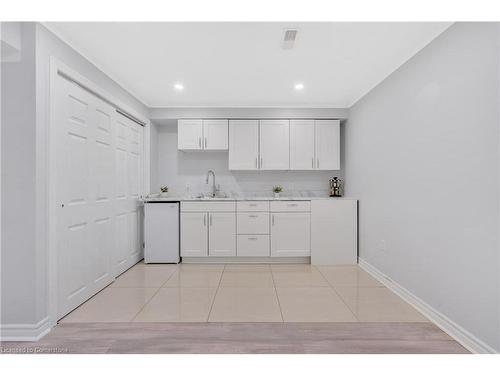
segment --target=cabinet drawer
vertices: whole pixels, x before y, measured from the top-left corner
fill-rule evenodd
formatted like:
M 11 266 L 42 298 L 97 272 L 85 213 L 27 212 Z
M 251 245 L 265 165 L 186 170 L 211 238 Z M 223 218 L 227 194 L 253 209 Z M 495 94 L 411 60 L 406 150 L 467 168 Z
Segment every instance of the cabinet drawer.
M 310 210 L 310 201 L 272 201 L 270 205 L 271 212 L 292 212 L 290 211 L 309 212 Z
M 269 201 L 238 201 L 237 204 L 237 210 L 240 211 L 269 211 Z
M 188 201 L 184 202 L 181 202 L 181 211 L 186 212 L 234 212 L 236 207 L 235 201 L 214 201 L 210 202 L 194 201 Z
M 259 212 L 261 213 L 253 212 L 245 212 L 247 213 L 237 212 L 237 234 L 269 234 L 269 213 L 265 212 Z
M 249 256 L 247 257 L 256 256 L 270 256 L 270 252 L 269 235 L 237 235 L 237 256 Z

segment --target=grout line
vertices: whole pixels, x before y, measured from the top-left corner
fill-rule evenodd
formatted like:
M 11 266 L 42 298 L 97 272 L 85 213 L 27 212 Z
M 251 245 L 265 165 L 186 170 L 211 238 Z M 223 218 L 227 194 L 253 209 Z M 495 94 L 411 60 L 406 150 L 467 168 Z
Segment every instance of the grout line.
M 281 304 L 277 290 L 276 284 L 274 279 L 274 275 L 272 269 L 272 267 L 270 267 L 270 270 L 273 283 L 274 289 L 278 303 L 280 311 L 282 321 L 284 324 L 284 320 L 283 311 L 281 305 Z
M 135 319 L 151 301 L 159 292 L 162 288 L 168 281 L 177 271 L 177 270 L 173 272 L 167 279 L 155 292 L 146 302 L 141 308 L 134 316 L 130 321 L 131 322 L 133 322 Z
M 317 269 L 322 276 L 326 281 L 332 290 L 339 298 L 344 304 L 351 312 L 355 318 L 357 322 L 361 322 L 360 321 L 358 317 L 358 313 L 357 315 L 346 302 L 342 296 L 338 293 L 334 286 L 324 275 L 321 271 L 321 269 L 317 267 Z
M 213 298 L 212 304 L 211 304 L 209 312 L 207 316 L 206 322 L 208 323 L 209 321 L 210 316 L 212 312 L 213 307 L 216 299 L 216 297 L 220 288 L 221 283 L 223 278 L 226 267 L 227 264 L 224 264 L 217 288 L 215 294 Z

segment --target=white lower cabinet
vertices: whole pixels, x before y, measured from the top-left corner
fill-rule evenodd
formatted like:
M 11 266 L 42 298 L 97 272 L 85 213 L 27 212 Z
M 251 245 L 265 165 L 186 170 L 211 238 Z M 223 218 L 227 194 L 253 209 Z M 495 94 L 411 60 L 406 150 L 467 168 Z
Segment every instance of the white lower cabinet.
M 181 202 L 181 257 L 199 257 L 216 256 L 221 257 L 236 256 L 236 224 L 235 201 L 226 201 L 204 202 L 194 201 L 192 202 Z
M 289 257 L 310 256 L 310 212 L 284 212 L 274 213 L 271 213 L 271 257 Z
M 204 212 L 203 213 L 197 212 L 181 212 L 181 256 L 190 257 L 203 257 L 208 256 L 208 233 L 207 218 L 208 214 Z
M 208 213 L 209 228 L 208 239 L 209 247 L 208 256 L 236 256 L 236 217 L 234 212 L 217 212 L 213 213 Z

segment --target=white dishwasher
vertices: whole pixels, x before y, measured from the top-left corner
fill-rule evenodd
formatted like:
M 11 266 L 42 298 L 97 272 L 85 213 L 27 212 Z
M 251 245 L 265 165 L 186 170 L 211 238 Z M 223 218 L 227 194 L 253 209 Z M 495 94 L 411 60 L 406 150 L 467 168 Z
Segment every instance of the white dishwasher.
M 145 245 L 144 254 L 144 263 L 179 263 L 180 259 L 179 234 L 179 202 L 151 201 L 144 204 L 144 211 L 145 215 L 144 224 Z

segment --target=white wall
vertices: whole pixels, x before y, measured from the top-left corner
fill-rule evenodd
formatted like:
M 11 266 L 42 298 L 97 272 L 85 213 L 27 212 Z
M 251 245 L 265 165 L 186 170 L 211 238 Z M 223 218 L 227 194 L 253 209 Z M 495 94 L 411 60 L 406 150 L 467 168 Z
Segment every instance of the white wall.
M 452 26 L 351 108 L 346 133 L 346 165 L 347 195 L 359 197 L 360 221 L 359 256 L 487 344 L 499 350 L 499 297 L 498 210 L 499 188 L 498 184 L 499 120 L 498 114 L 499 52 L 497 24 L 460 23 Z M 380 251 L 382 239 L 386 241 L 386 251 Z
M 2 206 L 1 279 L 1 299 L 0 324 L 38 322 L 36 300 L 33 296 L 37 286 L 35 239 L 36 224 L 35 220 L 36 148 L 35 150 L 36 125 L 35 108 L 36 104 L 35 81 L 35 24 L 29 23 L 20 28 L 20 54 L 18 59 L 10 62 L 1 62 L 1 104 L 2 108 L 1 127 L 2 136 L 1 153 L 2 186 L 1 193 Z
M 221 185 L 222 191 L 236 195 L 271 196 L 273 185 L 283 185 L 285 195 L 326 195 L 328 188 L 328 180 L 333 176 L 341 176 L 341 171 L 228 171 L 228 152 L 182 152 L 177 150 L 177 120 L 172 120 L 161 121 L 163 125 L 158 125 L 158 166 L 157 175 L 154 179 L 157 183 L 151 185 L 152 192 L 158 192 L 160 185 L 167 185 L 174 194 L 184 195 L 188 184 L 190 188 L 190 193 L 207 192 L 212 188 L 204 182 L 208 169 L 213 169 L 216 174 L 216 182 Z M 341 152 L 341 168 L 343 164 L 343 156 Z M 343 124 L 340 131 L 343 132 Z

